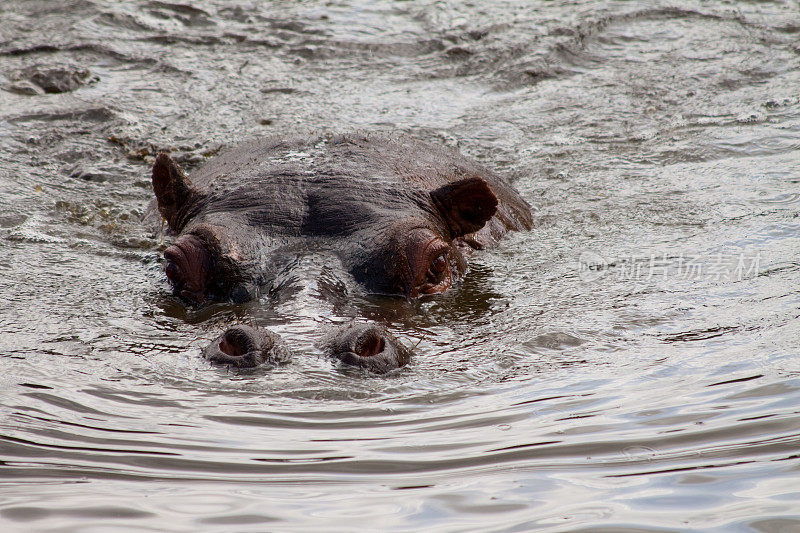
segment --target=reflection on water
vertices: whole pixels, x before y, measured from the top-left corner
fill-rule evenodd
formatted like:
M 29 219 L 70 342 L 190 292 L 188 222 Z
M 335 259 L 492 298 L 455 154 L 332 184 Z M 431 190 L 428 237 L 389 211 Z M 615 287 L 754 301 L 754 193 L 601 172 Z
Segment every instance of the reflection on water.
M 800 149 L 799 48 L 800 18 L 792 5 L 776 3 L 610 3 L 294 2 L 250 3 L 69 0 L 61 3 L 6 1 L 0 8 L 0 240 L 0 410 L 0 520 L 4 531 L 262 531 L 266 530 L 587 531 L 793 531 L 800 528 L 797 509 L 800 438 L 798 362 Z M 158 149 L 167 149 L 189 170 L 230 142 L 256 135 L 344 129 L 402 130 L 450 145 L 508 174 L 536 209 L 536 228 L 475 255 L 468 275 L 449 294 L 416 302 L 368 296 L 347 285 L 334 259 L 313 254 L 298 258 L 254 303 L 187 309 L 168 292 L 159 257 L 165 246 L 140 219 L 151 197 L 147 168 Z M 315 343 L 322 331 L 357 316 L 382 321 L 419 354 L 406 369 L 378 378 L 325 359 Z M 297 355 L 289 366 L 236 372 L 204 363 L 199 349 L 227 326 L 240 323 L 266 325 L 287 338 Z

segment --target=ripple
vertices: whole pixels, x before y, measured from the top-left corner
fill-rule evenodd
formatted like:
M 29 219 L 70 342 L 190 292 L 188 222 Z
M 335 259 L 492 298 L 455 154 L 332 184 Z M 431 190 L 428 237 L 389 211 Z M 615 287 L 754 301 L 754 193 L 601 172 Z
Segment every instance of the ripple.
M 0 5 L 5 83 L 46 82 L 35 74 L 63 65 L 58 93 L 21 85 L 0 103 L 0 232 L 0 425 L 2 521 L 19 530 L 144 531 L 316 530 L 357 531 L 629 531 L 775 529 L 797 527 L 800 372 L 797 363 L 797 164 L 798 133 L 797 14 L 779 4 L 708 2 L 694 8 L 617 5 L 513 2 L 452 5 L 446 2 L 293 2 L 241 4 L 67 0 L 57 6 L 11 0 Z M 165 245 L 140 218 L 152 198 L 149 161 L 164 148 L 194 167 L 225 145 L 251 136 L 356 129 L 400 129 L 453 146 L 512 177 L 537 210 L 537 227 L 474 255 L 469 273 L 448 294 L 414 303 L 362 294 L 332 256 L 304 253 L 257 302 L 189 308 L 170 294 L 159 259 Z M 410 366 L 378 377 L 336 365 L 314 345 L 321 330 L 358 316 L 384 323 L 417 353 Z M 291 365 L 247 372 L 213 367 L 200 356 L 201 347 L 232 324 L 256 324 L 280 333 L 298 352 Z M 760 259 L 752 276 L 680 276 L 670 269 L 689 256 L 720 257 Z M 653 267 L 669 276 L 634 275 Z

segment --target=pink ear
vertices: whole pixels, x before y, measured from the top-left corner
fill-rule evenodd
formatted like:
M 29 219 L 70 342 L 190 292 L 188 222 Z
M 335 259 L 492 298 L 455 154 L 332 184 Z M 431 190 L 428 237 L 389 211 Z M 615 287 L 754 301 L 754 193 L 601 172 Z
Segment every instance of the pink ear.
M 482 178 L 472 177 L 453 182 L 439 188 L 430 193 L 433 202 L 448 225 L 453 238 L 477 231 L 483 227 L 494 215 L 497 209 L 498 201 L 495 195 L 487 183 Z
M 171 229 L 177 232 L 181 230 L 184 222 L 179 215 L 181 210 L 195 194 L 186 176 L 174 161 L 165 153 L 159 153 L 152 169 L 152 182 L 158 205 L 159 212 L 168 223 Z

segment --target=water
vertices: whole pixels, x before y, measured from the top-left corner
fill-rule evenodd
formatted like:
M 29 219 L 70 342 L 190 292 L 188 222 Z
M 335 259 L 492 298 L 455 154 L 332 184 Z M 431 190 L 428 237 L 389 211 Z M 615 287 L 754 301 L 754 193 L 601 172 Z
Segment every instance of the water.
M 0 522 L 4 531 L 355 531 L 800 531 L 800 353 L 800 169 L 800 13 L 793 2 L 689 2 L 667 3 L 378 1 L 291 2 L 7 1 L 0 5 L 0 376 Z M 343 294 L 328 257 L 302 256 L 275 291 L 250 304 L 188 311 L 170 295 L 159 257 L 165 246 L 138 220 L 150 201 L 149 165 L 157 149 L 168 148 L 189 169 L 224 145 L 253 135 L 356 130 L 399 130 L 449 144 L 507 174 L 536 209 L 536 227 L 474 257 L 468 277 L 450 294 L 417 304 Z M 381 378 L 336 366 L 313 346 L 320 329 L 355 315 L 381 320 L 419 354 L 409 368 Z M 199 353 L 204 344 L 234 322 L 263 324 L 282 334 L 298 353 L 294 363 L 271 371 L 232 372 L 205 364 Z

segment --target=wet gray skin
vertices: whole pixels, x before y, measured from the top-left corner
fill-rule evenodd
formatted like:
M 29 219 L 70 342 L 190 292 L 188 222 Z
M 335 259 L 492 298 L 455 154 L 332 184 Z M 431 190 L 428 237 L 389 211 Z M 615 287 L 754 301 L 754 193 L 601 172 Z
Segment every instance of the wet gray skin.
M 189 178 L 165 152 L 157 156 L 151 176 L 156 197 L 150 216 L 157 210 L 176 239 L 165 251 L 165 271 L 175 294 L 188 304 L 198 306 L 217 301 L 245 302 L 258 294 L 259 288 L 271 283 L 294 249 L 298 254 L 312 248 L 334 252 L 354 281 L 369 292 L 412 299 L 444 293 L 465 273 L 469 254 L 499 240 L 507 231 L 531 229 L 531 208 L 501 176 L 452 150 L 400 136 L 353 134 L 314 138 L 283 139 L 277 138 L 258 139 L 230 150 L 200 167 Z M 327 354 L 343 362 L 380 373 L 401 367 L 410 361 L 410 351 L 383 327 L 368 323 L 354 323 L 339 329 L 321 344 Z M 286 351 L 274 333 L 236 326 L 216 339 L 202 353 L 212 362 L 246 368 L 286 359 Z

